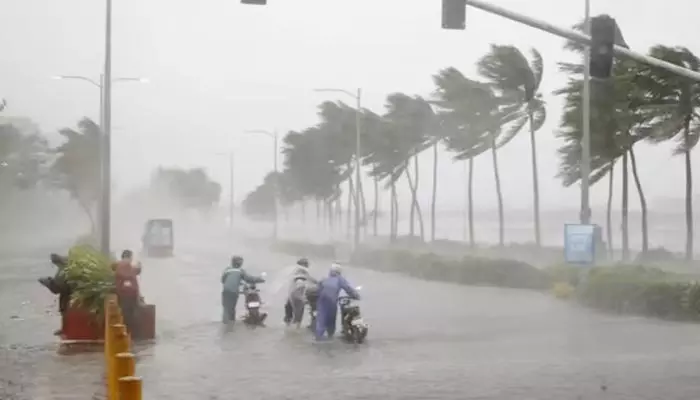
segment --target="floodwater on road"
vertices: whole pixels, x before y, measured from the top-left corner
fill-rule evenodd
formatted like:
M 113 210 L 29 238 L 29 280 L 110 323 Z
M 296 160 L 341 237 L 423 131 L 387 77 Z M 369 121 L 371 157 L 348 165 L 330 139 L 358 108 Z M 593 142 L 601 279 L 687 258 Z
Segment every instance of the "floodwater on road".
M 220 274 L 231 256 L 223 250 L 181 243 L 174 260 L 145 260 L 142 285 L 147 302 L 157 304 L 158 344 L 138 346 L 137 374 L 144 378 L 144 398 L 203 399 L 257 398 L 288 399 L 312 396 L 346 399 L 547 399 L 685 400 L 700 396 L 700 326 L 598 314 L 530 291 L 459 286 L 346 267 L 344 274 L 355 285 L 362 285 L 363 312 L 370 325 L 368 342 L 357 347 L 337 341 L 315 345 L 308 332 L 285 328 L 281 322 L 284 288 L 278 290 L 283 268 L 293 263 L 295 257 L 273 254 L 246 245 L 246 265 L 251 273 L 268 272 L 269 284 L 260 286 L 270 314 L 266 328 L 252 330 L 239 324 L 228 330 L 220 322 Z M 45 311 L 54 306 L 50 295 L 34 283 L 35 276 L 18 276 L 19 269 L 8 268 L 20 284 L 0 283 L 0 378 L 0 384 L 8 385 L 6 375 L 22 393 L 0 392 L 1 399 L 88 399 L 101 393 L 102 372 L 101 355 L 57 356 L 50 333 L 59 320 Z M 326 264 L 318 260 L 311 270 L 317 274 L 325 274 Z M 26 268 L 21 271 L 40 271 L 41 267 Z M 43 257 L 27 263 L 44 263 Z

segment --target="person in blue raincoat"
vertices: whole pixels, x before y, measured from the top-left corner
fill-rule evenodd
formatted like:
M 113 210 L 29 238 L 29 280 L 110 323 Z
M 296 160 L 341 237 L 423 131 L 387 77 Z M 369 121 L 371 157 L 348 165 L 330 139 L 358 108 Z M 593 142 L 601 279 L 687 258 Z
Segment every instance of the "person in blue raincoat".
M 244 259 L 240 256 L 233 256 L 231 260 L 231 265 L 224 270 L 221 277 L 221 282 L 223 286 L 222 291 L 222 299 L 223 315 L 222 322 L 227 323 L 231 321 L 235 321 L 236 315 L 236 308 L 238 300 L 240 287 L 241 283 L 245 282 L 250 283 L 263 283 L 265 280 L 261 277 L 257 277 L 250 275 L 242 268 Z
M 337 302 L 341 290 L 345 291 L 349 296 L 355 299 L 359 299 L 359 295 L 357 292 L 341 274 L 341 268 L 339 264 L 333 263 L 330 269 L 329 276 L 319 282 L 319 290 L 317 304 L 317 316 L 315 334 L 317 340 L 323 339 L 325 332 L 331 339 L 335 332 L 338 306 Z

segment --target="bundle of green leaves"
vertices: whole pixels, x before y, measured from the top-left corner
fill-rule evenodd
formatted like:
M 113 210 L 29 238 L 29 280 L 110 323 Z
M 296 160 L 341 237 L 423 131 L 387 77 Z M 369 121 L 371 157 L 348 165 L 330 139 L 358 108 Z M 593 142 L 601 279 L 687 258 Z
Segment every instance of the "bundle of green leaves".
M 78 245 L 69 250 L 67 266 L 63 270 L 64 277 L 73 290 L 71 300 L 71 304 L 89 311 L 97 315 L 102 315 L 106 296 L 114 291 L 115 282 L 110 260 L 93 247 L 88 245 Z

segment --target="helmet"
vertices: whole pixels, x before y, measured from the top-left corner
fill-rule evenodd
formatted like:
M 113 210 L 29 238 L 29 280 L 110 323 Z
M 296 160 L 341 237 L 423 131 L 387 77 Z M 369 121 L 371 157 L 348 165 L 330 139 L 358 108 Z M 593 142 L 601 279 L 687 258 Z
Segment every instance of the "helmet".
M 334 276 L 339 275 L 341 275 L 342 271 L 340 264 L 333 262 L 330 268 L 330 274 Z
M 305 258 L 301 258 L 297 261 L 297 265 L 308 268 L 309 267 L 309 263 L 308 259 L 304 257 Z
M 242 266 L 244 261 L 243 257 L 236 255 L 234 255 L 231 259 L 231 265 L 234 267 L 240 267 Z

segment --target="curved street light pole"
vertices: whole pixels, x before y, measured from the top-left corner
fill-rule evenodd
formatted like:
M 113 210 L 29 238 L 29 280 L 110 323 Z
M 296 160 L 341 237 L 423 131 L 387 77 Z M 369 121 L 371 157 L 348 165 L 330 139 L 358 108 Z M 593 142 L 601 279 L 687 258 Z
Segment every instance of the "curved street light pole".
M 273 168 L 277 179 L 277 175 L 279 171 L 278 162 L 279 147 L 278 142 L 278 134 L 276 130 L 271 132 L 272 131 L 261 130 L 250 130 L 244 131 L 244 133 L 251 134 L 262 134 L 270 137 L 273 141 Z M 279 232 L 279 187 L 276 179 L 275 181 L 274 200 L 274 214 L 273 239 L 277 240 Z
M 109 80 L 105 79 L 105 75 L 101 74 L 98 82 L 92 79 L 84 76 L 74 75 L 64 75 L 54 76 L 53 79 L 62 80 L 78 80 L 86 82 L 98 88 L 100 93 L 99 125 L 101 132 L 100 149 L 101 171 L 100 187 L 101 199 L 99 206 L 100 249 L 105 255 L 109 255 L 111 223 L 110 215 L 111 201 L 111 119 L 111 101 L 107 102 L 107 91 L 109 90 L 111 97 L 111 84 L 121 82 L 134 82 L 147 83 L 148 79 L 135 77 L 122 77 Z M 112 0 L 107 0 L 110 5 Z
M 313 90 L 316 92 L 329 92 L 342 93 L 348 95 L 356 100 L 356 139 L 355 162 L 355 176 L 356 186 L 354 195 L 355 209 L 354 220 L 355 218 L 353 249 L 357 249 L 360 241 L 360 224 L 361 226 L 360 211 L 361 163 L 361 105 L 362 89 L 358 88 L 355 93 L 347 90 L 334 88 L 321 88 Z

